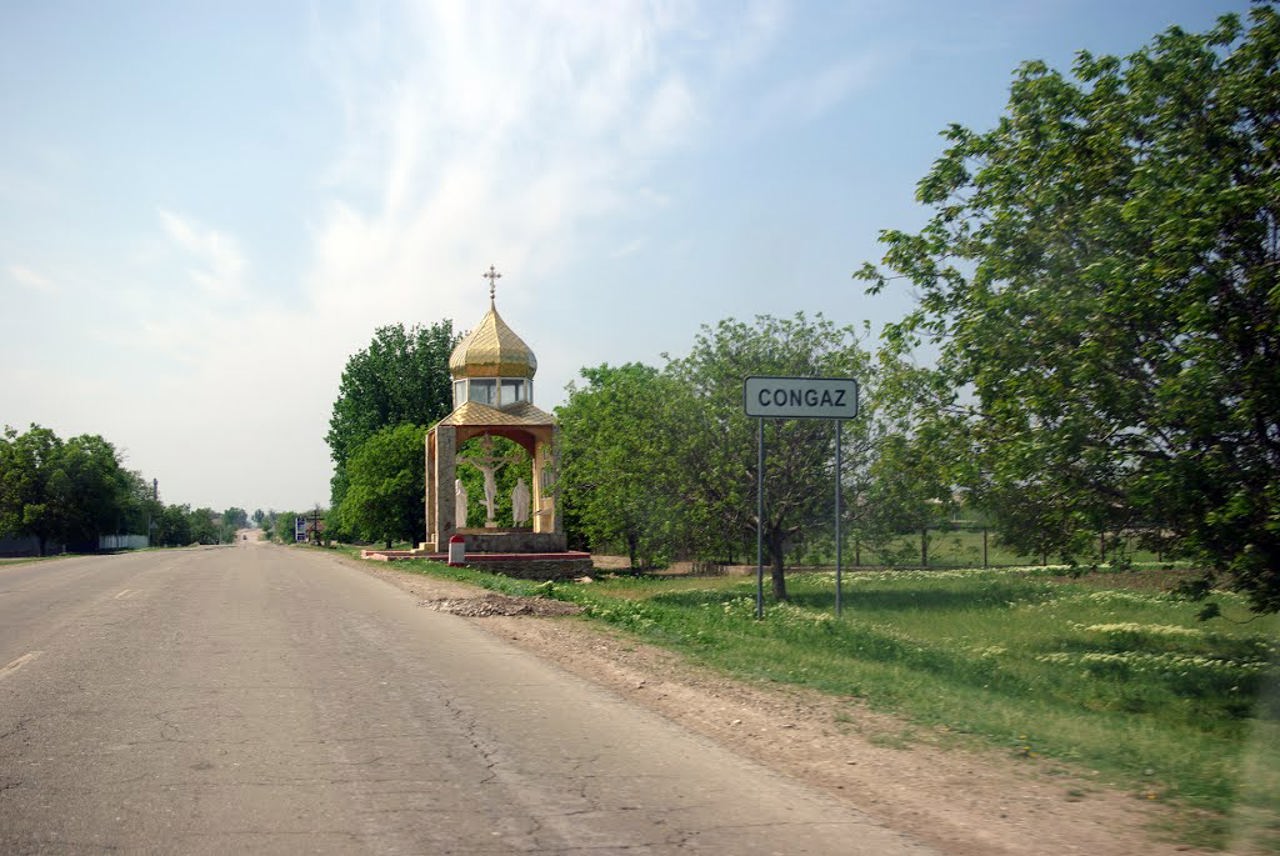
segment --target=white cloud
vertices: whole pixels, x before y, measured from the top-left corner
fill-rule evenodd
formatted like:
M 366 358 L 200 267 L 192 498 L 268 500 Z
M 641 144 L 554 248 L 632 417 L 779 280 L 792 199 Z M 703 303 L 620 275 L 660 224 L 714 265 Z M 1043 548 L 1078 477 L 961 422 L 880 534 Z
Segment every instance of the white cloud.
M 750 67 L 762 60 L 775 45 L 780 34 L 788 23 L 787 5 L 779 0 L 756 0 L 748 6 L 739 19 L 739 25 L 726 33 L 716 33 L 714 37 L 717 48 L 715 53 L 717 70 L 720 75 L 729 75 Z
M 33 291 L 44 293 L 56 293 L 60 290 L 53 280 L 25 266 L 14 264 L 10 264 L 7 269 L 11 279 L 20 285 Z
M 655 193 L 644 181 L 655 159 L 696 142 L 701 91 L 675 56 L 663 53 L 686 19 L 678 4 L 585 6 L 429 3 L 379 7 L 377 17 L 349 26 L 360 38 L 348 42 L 320 33 L 317 43 L 347 113 L 347 135 L 329 175 L 332 198 L 314 232 L 314 262 L 307 282 L 319 323 L 341 318 L 367 336 L 375 324 L 401 319 L 453 318 L 458 327 L 469 326 L 483 308 L 481 272 L 492 262 L 508 274 L 499 293 L 517 302 L 529 299 L 529 286 L 548 279 L 574 256 L 581 232 L 612 212 L 651 208 Z
M 633 255 L 646 247 L 647 240 L 643 238 L 635 238 L 614 249 L 610 256 L 611 258 L 620 259 Z
M 818 119 L 835 109 L 855 93 L 869 87 L 886 66 L 889 58 L 876 51 L 842 59 L 807 74 L 787 79 L 776 85 L 761 98 L 756 113 L 756 127 L 769 127 L 793 125 L 797 122 L 810 122 Z
M 696 129 L 697 117 L 696 97 L 683 78 L 673 76 L 661 82 L 655 91 L 642 123 L 644 144 L 649 148 L 661 148 L 686 141 Z
M 159 214 L 164 231 L 178 247 L 193 257 L 198 266 L 188 269 L 191 279 L 208 295 L 215 298 L 242 297 L 244 290 L 244 275 L 247 265 L 237 241 L 232 237 L 162 208 Z

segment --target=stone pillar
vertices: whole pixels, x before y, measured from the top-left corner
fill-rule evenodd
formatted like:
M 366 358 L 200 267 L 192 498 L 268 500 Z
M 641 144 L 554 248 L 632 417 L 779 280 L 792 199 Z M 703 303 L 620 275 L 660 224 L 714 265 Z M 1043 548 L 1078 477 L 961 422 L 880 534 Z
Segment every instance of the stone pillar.
M 562 533 L 563 529 L 557 499 L 558 435 L 559 429 L 557 425 L 544 433 L 539 431 L 537 435 L 536 450 L 533 463 L 533 531 L 537 533 Z
M 548 490 L 552 504 L 551 527 L 551 533 L 564 534 L 563 520 L 558 500 L 559 496 L 560 436 L 560 427 L 554 424 L 551 428 L 551 439 L 549 444 L 548 459 L 545 469 L 548 473 Z
M 426 455 L 427 541 L 435 545 L 437 551 L 443 550 L 448 543 L 449 538 L 455 531 L 455 501 L 454 482 L 456 478 L 456 427 L 448 425 L 438 425 L 428 433 Z
M 436 492 L 433 485 L 435 430 L 428 430 L 424 439 L 424 500 L 425 521 L 424 542 L 419 549 L 425 549 L 427 544 L 431 544 L 434 550 L 433 534 L 435 530 L 436 512 L 436 505 L 435 500 Z

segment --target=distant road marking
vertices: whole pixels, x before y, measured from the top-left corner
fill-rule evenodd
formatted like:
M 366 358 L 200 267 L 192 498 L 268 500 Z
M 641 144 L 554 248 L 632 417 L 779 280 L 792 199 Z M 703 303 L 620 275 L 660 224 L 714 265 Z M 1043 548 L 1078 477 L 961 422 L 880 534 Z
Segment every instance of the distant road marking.
M 42 655 L 43 651 L 32 651 L 12 661 L 6 665 L 0 668 L 0 680 L 1 680 L 16 672 L 25 665 L 33 661 Z
M 114 599 L 119 599 L 131 597 L 132 595 L 137 593 L 137 590 L 125 589 L 115 595 Z

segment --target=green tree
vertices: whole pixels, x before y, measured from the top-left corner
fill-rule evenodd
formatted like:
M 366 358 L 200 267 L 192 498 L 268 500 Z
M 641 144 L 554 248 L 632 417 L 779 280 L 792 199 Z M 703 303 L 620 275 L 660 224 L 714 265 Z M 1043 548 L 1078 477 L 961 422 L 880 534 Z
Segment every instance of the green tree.
M 869 364 L 853 327 L 838 327 L 818 314 L 812 321 L 799 313 L 790 320 L 759 316 L 754 326 L 728 318 L 713 328 L 703 326 L 688 357 L 669 362 L 668 373 L 693 394 L 698 406 L 688 421 L 677 463 L 688 480 L 682 496 L 683 506 L 693 518 L 703 547 L 724 546 L 728 538 L 754 541 L 756 531 L 757 485 L 756 424 L 744 415 L 743 380 L 751 375 L 859 377 Z M 766 454 L 763 541 L 770 561 L 773 596 L 786 600 L 784 560 L 788 549 L 819 527 L 830 528 L 833 510 L 834 430 L 827 420 L 764 420 Z
M 125 474 L 127 500 L 124 515 L 124 531 L 133 534 L 148 534 L 153 546 L 158 545 L 157 530 L 164 511 L 163 503 L 158 500 L 154 483 L 135 470 Z
M 927 437 L 920 435 L 889 434 L 883 438 L 872 466 L 873 480 L 868 499 L 871 510 L 871 542 L 881 547 L 882 552 L 895 535 L 909 532 L 918 535 L 919 551 L 911 557 L 895 555 L 891 557 L 893 562 L 918 560 L 921 567 L 928 567 L 932 530 L 947 524 L 949 511 L 953 507 L 951 486 L 943 479 Z
M 272 539 L 282 544 L 288 545 L 296 543 L 296 520 L 298 513 L 289 511 L 273 512 L 273 528 L 271 532 Z
M 191 538 L 193 544 L 219 544 L 223 543 L 218 515 L 212 508 L 197 508 L 187 514 L 187 518 L 191 526 Z
M 190 524 L 192 542 L 204 545 L 212 545 L 230 542 L 234 537 L 234 530 L 222 523 L 220 516 L 212 508 L 202 507 L 190 511 L 187 516 Z
M 122 468 L 115 447 L 98 435 L 82 435 L 69 439 L 62 447 L 58 461 L 49 481 L 49 498 L 59 517 L 59 537 L 70 547 L 79 551 L 97 550 L 99 535 L 111 533 L 127 534 L 133 509 L 133 494 L 130 474 Z
M 234 529 L 238 529 L 247 527 L 249 518 L 246 510 L 238 507 L 232 507 L 224 511 L 222 517 L 223 523 Z
M 122 468 L 115 447 L 98 435 L 81 435 L 64 442 L 50 430 L 33 424 L 23 435 L 7 427 L 0 450 L 0 531 L 36 537 L 42 556 L 51 540 L 83 552 L 96 550 L 98 535 L 119 532 L 128 526 L 134 505 L 132 475 Z
M 178 547 L 190 545 L 195 541 L 193 534 L 191 522 L 191 511 L 188 505 L 165 505 L 158 521 L 155 537 L 157 545 L 168 547 Z
M 956 389 L 972 390 L 970 428 L 982 458 L 980 484 L 1006 522 L 1020 492 L 1031 492 L 1053 546 L 1069 552 L 1078 526 L 1113 527 L 1139 521 L 1151 530 L 1173 532 L 1183 552 L 1202 558 L 1263 612 L 1280 609 L 1280 375 L 1275 368 L 1280 341 L 1280 21 L 1272 2 L 1253 7 L 1248 28 L 1230 14 L 1200 36 L 1173 27 L 1127 58 L 1078 54 L 1073 80 L 1037 61 L 1023 64 L 1013 83 L 1006 115 L 985 134 L 952 125 L 944 134 L 950 145 L 918 186 L 917 197 L 934 211 L 921 232 L 885 231 L 884 272 L 868 264 L 859 273 L 879 292 L 897 272 L 921 294 L 919 308 L 890 333 L 901 341 L 935 340 L 941 347 L 939 366 Z
M 872 407 L 865 408 L 860 420 L 874 432 L 875 451 L 867 468 L 868 539 L 886 561 L 917 561 L 927 567 L 933 530 L 948 526 L 958 486 L 970 483 L 977 467 L 967 434 L 963 409 L 955 407 L 957 397 L 947 378 L 935 369 L 919 366 L 890 344 L 880 350 Z M 919 539 L 919 550 L 892 551 L 890 544 L 900 543 L 902 533 L 915 533 Z
M 583 388 L 570 383 L 568 402 L 557 411 L 562 441 L 561 494 L 566 504 L 566 513 L 596 550 L 620 547 L 626 551 L 632 568 L 652 565 L 662 558 L 669 558 L 677 548 L 684 505 L 679 500 L 683 480 L 678 471 L 680 434 L 689 428 L 680 415 L 693 401 L 685 386 L 653 367 L 632 363 L 616 367 L 582 368 Z
M 340 508 L 348 486 L 347 463 L 357 448 L 382 429 L 403 424 L 429 427 L 452 410 L 452 389 L 448 360 L 458 340 L 448 319 L 426 327 L 416 325 L 406 330 L 402 323 L 378 328 L 369 346 L 349 358 L 342 375 L 337 399 L 334 403 L 326 439 L 336 468 L 330 485 L 332 508 Z
M 347 463 L 348 487 L 338 514 L 342 528 L 362 539 L 384 541 L 388 550 L 395 540 L 414 541 L 425 532 L 424 481 L 424 448 L 425 428 L 408 423 L 379 430 L 353 451 Z
M 29 535 L 37 538 L 40 555 L 44 555 L 50 540 L 61 532 L 60 511 L 49 495 L 49 482 L 61 456 L 62 442 L 52 430 L 33 424 L 26 433 L 18 434 L 14 428 L 6 426 L 3 443 L 0 447 L 0 532 L 23 536 Z
M 855 566 L 862 564 L 864 546 L 875 547 L 884 540 L 880 536 L 884 526 L 884 518 L 876 501 L 878 483 L 884 472 L 877 464 L 883 443 L 894 431 L 894 424 L 885 414 L 885 404 L 892 401 L 893 393 L 883 388 L 881 368 L 869 360 L 857 377 L 859 384 L 859 410 L 857 420 L 842 422 L 842 536 L 846 548 L 852 547 L 852 559 Z

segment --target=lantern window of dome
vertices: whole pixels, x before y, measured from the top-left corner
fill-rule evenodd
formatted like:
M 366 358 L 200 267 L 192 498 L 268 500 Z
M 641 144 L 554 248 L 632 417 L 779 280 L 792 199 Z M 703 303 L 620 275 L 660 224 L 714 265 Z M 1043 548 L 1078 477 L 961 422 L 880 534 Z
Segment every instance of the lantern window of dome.
M 502 378 L 500 382 L 500 399 L 499 406 L 505 406 L 519 402 L 531 401 L 532 381 L 520 378 Z
M 523 402 L 532 402 L 532 380 L 523 378 L 464 378 L 453 381 L 453 400 L 455 409 L 468 401 L 500 408 Z

